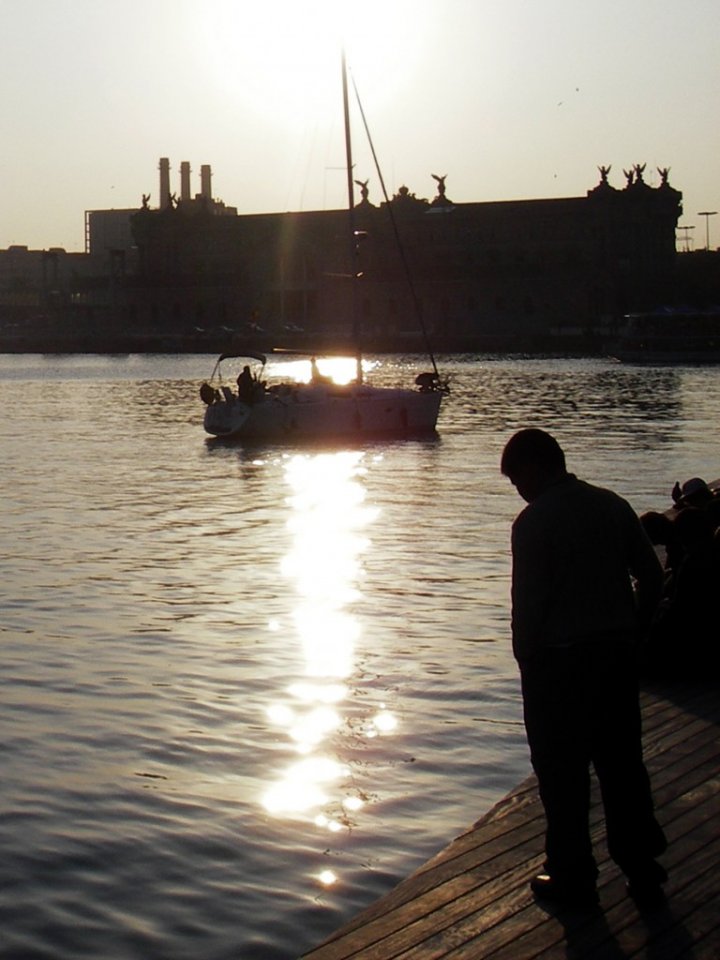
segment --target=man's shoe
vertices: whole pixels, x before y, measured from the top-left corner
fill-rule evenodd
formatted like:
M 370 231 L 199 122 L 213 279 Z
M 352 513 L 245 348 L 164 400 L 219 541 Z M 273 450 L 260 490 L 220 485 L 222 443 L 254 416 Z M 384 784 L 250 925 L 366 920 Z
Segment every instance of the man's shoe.
M 665 895 L 662 886 L 657 883 L 636 884 L 628 881 L 626 885 L 626 889 L 628 894 L 634 901 L 639 908 L 644 909 L 654 908 L 662 905 L 665 901 Z
M 555 880 L 548 874 L 541 874 L 530 880 L 530 886 L 533 893 L 537 898 L 550 901 L 560 905 L 580 907 L 592 907 L 597 906 L 599 900 L 595 884 L 581 883 L 572 884 L 565 882 L 559 882 Z
M 666 900 L 662 886 L 668 879 L 667 873 L 661 865 L 653 861 L 651 865 L 643 871 L 629 873 L 626 888 L 629 895 L 640 908 L 649 908 L 661 905 Z

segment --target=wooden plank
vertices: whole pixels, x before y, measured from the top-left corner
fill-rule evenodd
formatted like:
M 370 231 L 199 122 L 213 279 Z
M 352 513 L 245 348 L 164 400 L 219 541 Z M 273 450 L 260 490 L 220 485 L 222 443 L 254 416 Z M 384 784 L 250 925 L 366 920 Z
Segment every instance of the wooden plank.
M 488 915 L 471 917 L 453 930 L 453 939 L 457 939 L 464 949 L 473 949 L 473 956 L 482 957 L 492 956 L 494 960 L 523 960 L 540 956 L 551 958 L 559 944 L 564 944 L 572 935 L 573 945 L 584 957 L 602 938 L 610 939 L 608 922 L 612 921 L 612 930 L 622 930 L 636 920 L 637 911 L 632 901 L 628 899 L 616 868 L 608 862 L 606 853 L 604 862 L 599 863 L 604 873 L 608 868 L 613 872 L 604 881 L 600 888 L 606 931 L 593 912 L 555 911 L 534 902 L 525 882 L 520 900 L 513 906 L 513 923 L 493 923 L 494 917 Z M 442 930 L 434 941 L 427 941 L 417 956 L 425 957 L 430 946 L 442 947 L 437 956 L 453 960 L 462 956 L 458 948 L 448 949 L 449 939 Z M 709 867 L 715 860 L 715 852 L 709 849 L 704 835 L 697 836 L 693 851 L 695 864 L 699 870 L 706 862 Z M 711 797 L 705 804 L 704 816 L 706 824 L 711 825 L 716 803 Z M 496 905 L 502 909 L 503 904 L 498 900 Z
M 343 952 L 333 953 L 340 944 L 338 940 L 332 941 L 326 956 L 352 956 L 362 949 L 363 960 L 388 960 L 411 949 L 418 949 L 420 944 L 438 928 L 453 927 L 469 912 L 473 913 L 479 908 L 492 908 L 497 897 L 495 886 L 498 879 L 506 885 L 526 886 L 526 877 L 530 858 L 538 858 L 539 833 L 535 829 L 531 844 L 518 843 L 511 849 L 435 886 L 396 908 L 373 917 L 368 917 L 361 927 L 354 926 L 340 937 Z M 314 960 L 323 960 L 325 955 L 321 949 L 311 955 Z M 519 872 L 523 880 L 513 879 Z
M 692 881 L 687 868 L 690 863 L 699 876 L 717 862 L 717 845 L 707 843 L 708 833 L 714 833 L 713 822 L 716 808 L 714 800 L 708 800 L 702 813 L 704 823 L 700 829 L 685 834 L 687 843 L 684 847 L 672 841 L 668 853 L 663 859 L 671 874 L 667 885 L 668 903 L 659 909 L 641 913 L 644 923 L 638 924 L 638 909 L 626 895 L 624 882 L 617 869 L 608 863 L 611 871 L 610 879 L 600 888 L 604 930 L 599 927 L 596 920 L 587 923 L 578 915 L 570 915 L 566 923 L 545 931 L 542 940 L 544 949 L 536 956 L 551 960 L 558 946 L 570 940 L 574 950 L 587 957 L 593 956 L 607 942 L 621 943 L 627 957 L 644 948 L 650 937 L 650 927 L 665 934 L 674 929 L 687 911 L 682 906 L 682 902 Z M 514 954 L 512 950 L 497 954 L 497 960 L 508 960 Z
M 532 852 L 537 849 L 538 840 L 544 833 L 544 816 L 532 778 L 525 783 L 519 796 L 512 794 L 478 822 L 479 829 L 473 828 L 455 840 L 443 851 L 387 895 L 367 909 L 344 929 L 346 931 L 390 912 L 410 900 L 419 900 L 426 892 L 433 892 L 439 903 L 445 897 L 451 900 L 454 893 L 452 887 L 443 887 L 447 882 L 470 871 L 478 871 L 482 868 L 493 873 L 502 872 L 502 866 L 521 856 L 522 848 L 527 844 Z
M 541 864 L 545 817 L 531 776 L 469 829 L 396 888 L 353 919 L 324 944 L 304 956 L 306 960 L 483 960 L 527 960 L 584 957 L 675 958 L 696 947 L 694 960 L 717 955 L 707 952 L 718 931 L 718 894 L 720 883 L 715 867 L 720 857 L 716 812 L 720 803 L 720 697 L 708 686 L 685 684 L 668 691 L 654 683 L 643 691 L 644 748 L 659 816 L 671 843 L 664 861 L 670 869 L 668 910 L 649 917 L 640 915 L 635 904 L 626 896 L 623 878 L 607 856 L 599 790 L 594 782 L 590 825 L 601 871 L 600 894 L 603 914 L 554 913 L 533 900 L 527 881 Z
M 443 923 L 455 923 L 453 938 L 459 936 L 461 940 L 474 937 L 475 931 L 465 929 L 462 924 L 457 922 L 462 915 L 462 908 L 459 913 L 457 902 L 453 908 L 453 912 L 444 918 Z M 413 955 L 418 956 L 433 955 L 436 951 L 432 949 L 433 945 L 418 941 L 418 935 L 422 938 L 424 934 L 422 928 L 414 926 L 415 940 L 408 949 L 416 951 Z M 383 940 L 377 951 L 377 957 L 401 955 L 397 953 L 397 948 L 403 944 L 396 938 L 388 940 Z M 500 909 L 501 913 L 514 908 L 512 904 L 503 903 L 502 899 L 495 898 L 495 909 Z M 447 936 L 444 934 L 435 941 L 440 943 L 441 954 L 446 953 L 449 945 Z M 484 920 L 485 925 L 494 923 L 494 918 L 490 913 L 486 913 Z M 476 912 L 478 905 L 477 897 L 473 897 L 474 901 L 469 910 L 470 914 Z M 527 865 L 523 862 L 523 878 L 522 887 L 525 888 L 525 879 L 527 875 Z M 401 923 L 413 920 L 409 917 L 395 919 Z M 363 956 L 372 957 L 374 952 L 364 952 Z M 436 917 L 434 922 L 437 927 L 439 921 Z M 469 892 L 465 891 L 462 896 L 467 896 Z M 507 884 L 507 876 L 502 881 Z M 385 931 L 378 931 L 381 936 Z

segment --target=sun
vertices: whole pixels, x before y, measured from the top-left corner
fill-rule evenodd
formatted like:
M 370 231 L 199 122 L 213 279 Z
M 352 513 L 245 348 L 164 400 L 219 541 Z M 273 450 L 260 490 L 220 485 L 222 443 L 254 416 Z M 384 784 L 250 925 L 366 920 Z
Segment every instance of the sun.
M 206 63 L 227 96 L 272 124 L 300 125 L 336 114 L 339 99 L 341 51 L 345 50 L 350 68 L 362 71 L 364 92 L 390 91 L 399 74 L 414 68 L 425 21 L 421 11 L 425 4 L 403 0 L 366 0 L 359 6 L 342 0 L 260 0 L 251 5 L 235 0 L 217 0 L 208 6 L 198 29 L 204 42 Z

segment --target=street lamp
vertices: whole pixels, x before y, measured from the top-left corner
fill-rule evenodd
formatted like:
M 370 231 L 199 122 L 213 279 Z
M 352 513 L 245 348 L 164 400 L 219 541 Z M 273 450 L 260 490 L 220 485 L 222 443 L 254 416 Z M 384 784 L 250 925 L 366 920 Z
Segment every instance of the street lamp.
M 678 226 L 677 230 L 684 231 L 684 236 L 685 252 L 688 253 L 690 248 L 690 243 L 689 232 L 695 229 L 695 225 L 688 225 L 684 226 Z
M 698 213 L 698 216 L 702 216 L 706 218 L 706 250 L 710 251 L 709 234 L 709 218 L 712 216 L 717 214 L 717 211 L 704 211 Z

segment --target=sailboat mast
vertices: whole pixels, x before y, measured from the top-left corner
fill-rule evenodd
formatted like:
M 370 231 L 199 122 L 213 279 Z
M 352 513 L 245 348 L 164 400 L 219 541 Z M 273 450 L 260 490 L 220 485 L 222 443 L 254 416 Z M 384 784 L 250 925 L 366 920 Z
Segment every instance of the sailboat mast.
M 362 353 L 360 343 L 357 296 L 358 271 L 358 242 L 355 223 L 353 167 L 350 120 L 346 58 L 344 48 L 341 55 L 343 106 L 346 158 L 346 165 L 349 225 L 351 288 L 352 333 L 356 351 L 356 378 L 358 383 L 362 383 Z

